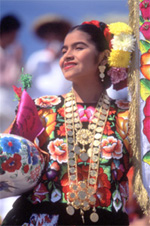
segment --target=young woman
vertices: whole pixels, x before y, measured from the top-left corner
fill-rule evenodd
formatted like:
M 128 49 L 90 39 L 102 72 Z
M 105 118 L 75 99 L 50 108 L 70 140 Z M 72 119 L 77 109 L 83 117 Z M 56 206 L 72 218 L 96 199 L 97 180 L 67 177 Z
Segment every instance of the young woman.
M 80 25 L 73 28 L 66 36 L 62 50 L 62 56 L 60 60 L 60 66 L 66 79 L 72 81 L 72 90 L 68 93 L 61 96 L 46 96 L 35 99 L 35 103 L 37 107 L 39 115 L 45 128 L 44 132 L 38 137 L 41 150 L 46 150 L 49 154 L 49 160 L 38 184 L 31 190 L 20 197 L 15 203 L 12 210 L 8 213 L 2 225 L 20 225 L 24 226 L 39 225 L 128 225 L 129 223 L 125 207 L 128 196 L 128 186 L 127 173 L 130 167 L 131 158 L 130 147 L 128 137 L 128 102 L 123 100 L 113 100 L 108 97 L 106 90 L 111 84 L 110 79 L 107 73 L 110 68 L 110 62 L 109 62 L 111 50 L 110 41 L 112 37 L 107 25 L 96 21 L 92 21 Z

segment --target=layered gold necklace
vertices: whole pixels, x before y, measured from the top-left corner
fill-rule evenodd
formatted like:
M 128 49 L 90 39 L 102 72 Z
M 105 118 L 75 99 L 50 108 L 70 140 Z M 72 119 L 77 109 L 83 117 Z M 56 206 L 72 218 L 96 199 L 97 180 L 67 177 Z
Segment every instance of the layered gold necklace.
M 110 104 L 110 100 L 106 93 L 103 93 L 99 99 L 94 113 L 90 122 L 87 129 L 84 129 L 79 116 L 78 110 L 74 93 L 71 90 L 66 96 L 64 105 L 65 109 L 65 120 L 66 138 L 68 158 L 68 169 L 69 191 L 67 194 L 67 201 L 68 205 L 66 210 L 69 215 L 73 215 L 76 209 L 80 209 L 80 213 L 84 224 L 84 211 L 89 210 L 92 206 L 93 211 L 90 216 L 91 222 L 97 222 L 99 218 L 95 208 L 96 200 L 95 196 L 97 188 L 97 182 L 99 166 L 99 162 L 101 150 L 101 141 L 105 125 L 107 120 L 109 109 Z M 87 180 L 83 181 L 78 181 L 77 162 L 78 157 L 84 162 L 88 160 L 89 164 L 88 176 Z

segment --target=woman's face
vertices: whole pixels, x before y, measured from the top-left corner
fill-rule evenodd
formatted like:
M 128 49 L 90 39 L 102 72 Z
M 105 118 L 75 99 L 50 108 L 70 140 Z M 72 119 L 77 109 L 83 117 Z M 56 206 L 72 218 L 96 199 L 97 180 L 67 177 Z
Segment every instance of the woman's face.
M 64 45 L 62 49 L 62 56 L 60 60 L 60 66 L 64 75 L 66 79 L 72 81 L 72 82 L 76 81 L 80 81 L 80 78 L 83 78 L 88 79 L 89 76 L 93 78 L 93 75 L 98 76 L 99 54 L 90 38 L 90 35 L 84 32 L 77 30 L 72 31 L 74 32 L 69 33 L 66 37 L 64 41 Z

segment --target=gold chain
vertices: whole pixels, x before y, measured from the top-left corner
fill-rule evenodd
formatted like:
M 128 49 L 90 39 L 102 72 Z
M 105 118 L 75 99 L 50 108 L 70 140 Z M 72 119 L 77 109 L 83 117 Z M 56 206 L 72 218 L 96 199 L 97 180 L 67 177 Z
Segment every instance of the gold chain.
M 65 122 L 66 138 L 68 158 L 68 172 L 69 186 L 70 190 L 67 195 L 68 201 L 67 199 L 68 204 L 67 211 L 68 214 L 73 215 L 75 211 L 74 209 L 80 209 L 81 216 L 84 223 L 84 211 L 89 210 L 91 205 L 93 206 L 93 212 L 90 216 L 91 221 L 97 222 L 99 217 L 96 211 L 95 205 L 96 201 L 95 195 L 97 187 L 97 182 L 99 166 L 99 162 L 101 150 L 101 141 L 103 133 L 104 128 L 107 120 L 109 109 L 110 104 L 110 100 L 106 93 L 102 94 L 96 106 L 95 111 L 91 120 L 88 126 L 88 129 L 84 129 L 80 119 L 76 102 L 73 90 L 66 95 L 65 102 Z M 90 159 L 89 163 L 88 180 L 86 181 L 78 181 L 77 162 L 78 157 L 83 161 Z M 90 149 L 86 150 L 85 145 L 90 145 Z M 80 148 L 82 145 L 82 149 Z

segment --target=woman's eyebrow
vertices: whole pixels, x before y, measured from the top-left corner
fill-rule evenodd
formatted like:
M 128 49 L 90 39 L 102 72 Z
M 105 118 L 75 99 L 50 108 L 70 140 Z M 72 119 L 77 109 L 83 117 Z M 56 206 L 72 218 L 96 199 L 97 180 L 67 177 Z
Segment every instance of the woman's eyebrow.
M 80 44 L 84 45 L 85 46 L 89 46 L 87 44 L 81 41 L 77 42 L 74 42 L 72 45 L 73 47 Z M 61 50 L 66 49 L 69 47 L 67 45 L 63 45 L 65 46 L 62 46 Z

